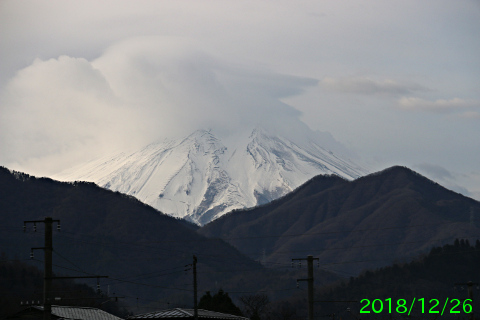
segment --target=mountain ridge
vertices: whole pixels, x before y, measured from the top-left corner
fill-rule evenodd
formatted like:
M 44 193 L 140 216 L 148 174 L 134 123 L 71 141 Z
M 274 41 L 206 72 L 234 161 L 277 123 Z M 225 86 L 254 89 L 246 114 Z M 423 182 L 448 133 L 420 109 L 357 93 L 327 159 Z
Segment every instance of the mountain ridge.
M 72 276 L 109 275 L 108 279 L 101 281 L 102 290 L 107 291 L 107 284 L 112 292 L 127 296 L 126 302 L 130 307 L 135 304 L 135 297 L 139 297 L 141 306 L 153 300 L 159 301 L 158 308 L 164 308 L 167 300 L 173 304 L 192 300 L 191 273 L 185 274 L 185 265 L 191 263 L 193 254 L 198 257 L 198 291 L 202 292 L 222 289 L 232 291 L 246 291 L 277 290 L 283 293 L 286 279 L 291 284 L 299 274 L 267 269 L 259 263 L 247 257 L 229 244 L 219 239 L 210 239 L 196 233 L 195 228 L 183 220 L 165 215 L 131 196 L 105 189 L 88 182 L 69 183 L 56 181 L 49 178 L 38 178 L 0 166 L 0 224 L 2 228 L 0 235 L 0 247 L 6 255 L 36 264 L 42 262 L 43 252 L 36 250 L 34 260 L 27 259 L 32 248 L 43 245 L 43 227 L 39 222 L 35 233 L 29 224 L 25 233 L 22 227 L 24 221 L 43 220 L 47 215 L 61 221 L 61 231 L 53 231 L 53 249 L 54 271 Z M 339 277 L 321 271 L 318 275 L 319 282 L 331 282 Z
M 199 233 L 209 237 L 224 239 L 249 256 L 258 259 L 265 253 L 267 263 L 275 263 L 285 260 L 284 256 L 290 252 L 304 251 L 317 254 L 326 264 L 338 264 L 345 272 L 358 273 L 363 268 L 373 268 L 420 253 L 432 246 L 470 236 L 480 235 L 480 202 L 451 191 L 405 167 L 395 166 L 380 172 L 362 177 L 355 180 L 322 185 L 317 183 L 325 180 L 325 177 L 315 177 L 290 195 L 264 206 L 231 212 L 199 229 Z M 358 265 L 350 261 L 362 261 Z
M 334 174 L 350 179 L 363 175 L 366 171 L 348 159 L 343 159 L 332 151 L 323 147 L 323 143 L 343 155 L 348 154 L 340 145 L 336 146 L 333 138 L 309 131 L 298 137 L 290 138 L 273 134 L 261 128 L 256 128 L 246 134 L 220 138 L 211 130 L 197 130 L 188 136 L 177 139 L 168 139 L 148 145 L 139 151 L 128 154 L 123 153 L 118 155 L 86 164 L 53 177 L 59 180 L 83 180 L 96 182 L 100 186 L 132 195 L 144 202 L 170 215 L 183 218 L 200 225 L 207 223 L 234 209 L 250 207 L 269 202 L 286 194 L 317 174 Z

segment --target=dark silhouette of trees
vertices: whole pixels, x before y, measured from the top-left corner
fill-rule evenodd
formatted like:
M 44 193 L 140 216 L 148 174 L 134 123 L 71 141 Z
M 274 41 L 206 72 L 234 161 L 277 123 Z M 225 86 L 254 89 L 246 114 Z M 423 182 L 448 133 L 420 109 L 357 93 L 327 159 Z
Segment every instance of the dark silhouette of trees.
M 357 277 L 353 277 L 339 285 L 320 289 L 317 296 L 317 300 L 343 301 L 341 300 L 358 301 L 365 299 L 373 300 L 379 299 L 384 301 L 389 298 L 395 302 L 399 299 L 405 299 L 411 302 L 413 298 L 437 299 L 444 302 L 447 298 L 464 300 L 467 296 L 467 288 L 460 286 L 455 287 L 455 283 L 466 283 L 470 280 L 474 283 L 480 283 L 480 274 L 477 269 L 480 264 L 480 241 L 476 239 L 475 246 L 470 245 L 469 239 L 456 239 L 453 243 L 438 247 L 432 248 L 430 252 L 408 263 L 397 264 L 372 271 L 366 271 Z M 339 313 L 340 309 L 345 312 L 347 306 L 358 315 L 359 309 L 366 304 L 352 303 L 330 303 L 326 302 L 317 304 L 316 313 L 321 314 Z M 474 298 L 473 309 L 477 311 L 480 306 L 479 300 Z M 421 316 L 418 309 L 412 309 L 412 315 Z M 475 286 L 473 295 L 478 297 L 480 293 Z M 382 315 L 369 314 L 369 318 L 381 317 Z M 460 317 L 467 316 L 461 313 Z
M 21 310 L 23 301 L 23 307 L 27 304 L 43 304 L 43 272 L 36 267 L 16 259 L 10 260 L 3 252 L 0 258 L 0 319 Z M 56 305 L 80 306 L 100 308 L 103 310 L 118 316 L 126 316 L 127 312 L 120 302 L 109 301 L 102 293 L 98 293 L 91 287 L 85 284 L 80 284 L 68 279 L 54 280 L 52 286 L 52 290 L 56 296 L 62 299 L 54 301 Z
M 267 295 L 263 294 L 257 294 L 253 295 L 245 295 L 239 298 L 242 303 L 244 311 L 246 316 L 253 320 L 258 320 L 262 319 L 267 310 L 267 307 L 270 301 Z
M 241 311 L 233 302 L 227 292 L 226 294 L 221 288 L 216 294 L 212 296 L 208 290 L 200 299 L 198 306 L 199 309 L 202 309 L 230 314 L 235 315 L 243 316 Z

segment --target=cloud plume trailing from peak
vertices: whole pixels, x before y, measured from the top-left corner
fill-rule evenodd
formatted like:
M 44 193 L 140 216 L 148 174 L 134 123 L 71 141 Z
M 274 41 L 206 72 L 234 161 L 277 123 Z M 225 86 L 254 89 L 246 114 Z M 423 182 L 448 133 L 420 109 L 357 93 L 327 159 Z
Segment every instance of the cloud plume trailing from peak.
M 319 83 L 324 90 L 337 92 L 358 94 L 367 95 L 397 95 L 410 94 L 417 91 L 423 91 L 427 90 L 426 88 L 417 84 L 403 83 L 388 79 L 380 80 L 376 80 L 364 77 L 355 77 L 337 78 L 326 77 Z
M 36 59 L 30 66 L 19 71 L 1 95 L 2 112 L 0 142 L 4 151 L 1 157 L 2 163 L 17 162 L 20 166 L 35 163 L 37 168 L 46 168 L 45 174 L 69 164 L 73 159 L 84 161 L 99 154 L 117 149 L 138 146 L 166 136 L 190 133 L 196 129 L 209 127 L 227 133 L 261 124 L 275 126 L 276 123 L 299 123 L 300 112 L 279 99 L 301 93 L 306 87 L 318 84 L 316 80 L 278 74 L 265 70 L 247 68 L 217 57 L 202 50 L 198 44 L 178 38 L 150 37 L 139 37 L 120 42 L 110 47 L 98 58 L 92 61 L 76 57 L 63 56 L 45 61 Z
M 475 196 L 474 192 L 470 192 L 467 188 L 458 185 L 458 179 L 457 178 L 462 175 L 455 172 L 452 172 L 439 165 L 428 163 L 422 163 L 414 166 L 416 170 L 417 170 L 429 178 L 454 191 L 465 195 L 471 197 Z
M 426 100 L 421 98 L 413 97 L 404 97 L 399 100 L 399 106 L 404 109 L 409 110 L 418 110 L 432 112 L 449 112 L 464 111 L 468 109 L 480 109 L 480 101 L 455 98 L 447 100 L 445 99 L 439 99 L 434 101 Z

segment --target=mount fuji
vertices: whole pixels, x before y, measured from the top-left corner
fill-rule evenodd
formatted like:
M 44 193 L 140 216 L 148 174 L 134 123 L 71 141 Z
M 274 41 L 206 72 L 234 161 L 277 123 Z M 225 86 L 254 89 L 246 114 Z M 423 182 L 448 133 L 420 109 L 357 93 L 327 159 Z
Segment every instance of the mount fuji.
M 290 192 L 314 176 L 321 174 L 335 174 L 350 181 L 369 172 L 353 162 L 351 153 L 328 134 L 304 128 L 289 134 L 280 134 L 276 131 L 257 127 L 242 134 L 232 135 L 220 135 L 211 130 L 197 130 L 186 136 L 153 143 L 134 153 L 121 153 L 84 164 L 53 176 L 56 179 L 66 181 L 81 180 L 94 182 L 100 186 L 136 197 L 141 201 L 169 215 L 180 218 L 184 218 L 199 225 L 203 225 L 234 209 L 251 207 L 269 202 Z

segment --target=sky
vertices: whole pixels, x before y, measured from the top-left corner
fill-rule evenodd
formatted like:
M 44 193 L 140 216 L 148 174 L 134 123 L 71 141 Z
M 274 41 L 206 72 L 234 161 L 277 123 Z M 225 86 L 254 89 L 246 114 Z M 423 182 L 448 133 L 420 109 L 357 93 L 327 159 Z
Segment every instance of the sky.
M 144 1 L 20 1 L 0 0 L 0 165 L 34 175 L 48 176 L 111 151 L 137 148 L 169 134 L 184 134 L 202 127 L 213 127 L 230 132 L 259 123 L 266 123 L 281 119 L 303 122 L 313 130 L 328 132 L 338 141 L 359 155 L 362 162 L 373 172 L 394 165 L 404 165 L 455 191 L 480 200 L 480 7 L 479 0 L 443 0 L 255 1 Z

